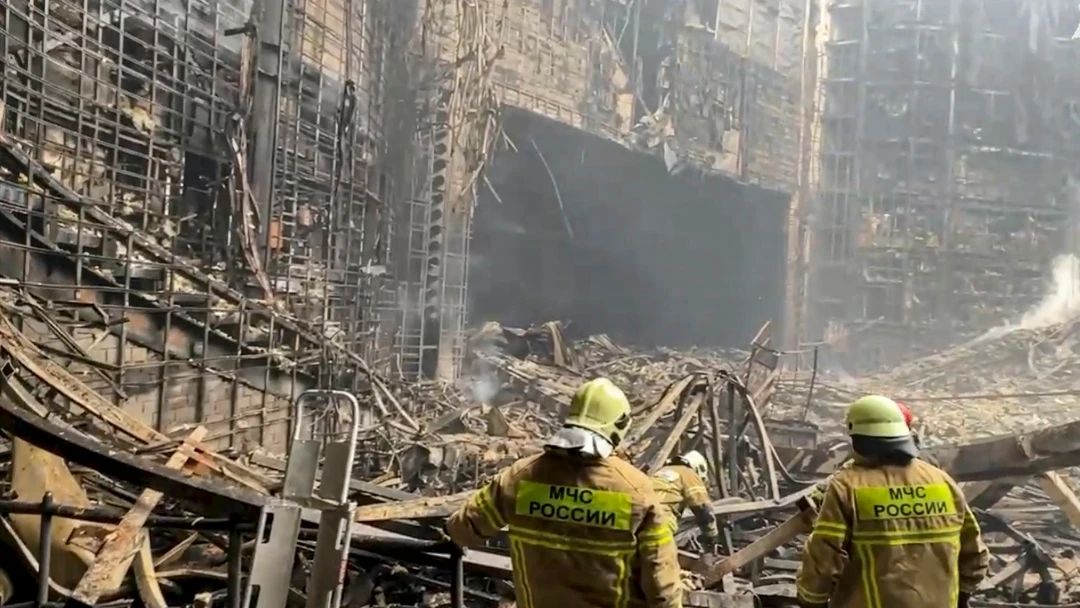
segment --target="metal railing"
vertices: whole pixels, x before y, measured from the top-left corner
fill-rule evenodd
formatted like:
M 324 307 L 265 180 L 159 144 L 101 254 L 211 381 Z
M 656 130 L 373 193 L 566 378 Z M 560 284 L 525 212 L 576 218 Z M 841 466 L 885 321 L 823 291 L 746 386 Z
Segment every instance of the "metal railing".
M 52 555 L 53 519 L 59 517 L 87 522 L 117 525 L 123 518 L 125 514 L 110 509 L 77 507 L 55 503 L 52 494 L 47 492 L 39 502 L 0 500 L 0 515 L 40 515 L 41 519 L 37 560 L 38 564 L 38 585 L 34 601 L 6 605 L 5 608 L 36 608 L 81 605 L 76 598 L 70 598 L 65 602 L 49 602 L 50 566 Z M 254 528 L 252 524 L 227 518 L 184 517 L 160 516 L 150 515 L 145 523 L 144 528 L 161 528 L 194 531 L 227 531 L 229 535 L 227 553 L 228 583 L 228 608 L 240 608 L 242 595 L 241 549 L 243 532 Z
M 40 502 L 0 500 L 0 515 L 37 515 L 41 517 L 38 554 L 38 585 L 34 601 L 8 604 L 3 608 L 56 608 L 83 605 L 72 597 L 59 602 L 49 602 L 53 531 L 53 519 L 59 517 L 87 522 L 117 525 L 125 514 L 111 509 L 77 507 L 55 503 L 51 493 L 46 493 Z M 243 535 L 254 531 L 255 523 L 229 518 L 183 517 L 150 515 L 143 528 L 197 531 L 228 531 L 227 558 L 227 608 L 242 608 L 244 577 L 242 562 Z M 449 541 L 428 541 L 404 538 L 354 537 L 352 543 L 354 547 L 375 553 L 390 552 L 404 556 L 419 554 L 444 554 L 450 557 L 452 574 L 450 587 L 451 605 L 455 608 L 464 608 L 464 551 Z

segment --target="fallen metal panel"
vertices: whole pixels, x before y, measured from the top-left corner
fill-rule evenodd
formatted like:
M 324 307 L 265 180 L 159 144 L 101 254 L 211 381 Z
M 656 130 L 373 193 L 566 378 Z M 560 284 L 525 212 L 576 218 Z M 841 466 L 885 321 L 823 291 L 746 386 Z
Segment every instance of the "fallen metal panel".
M 204 479 L 189 476 L 139 456 L 111 448 L 72 429 L 61 427 L 15 405 L 9 399 L 0 399 L 0 426 L 13 435 L 51 453 L 125 482 L 159 491 L 173 499 L 191 506 L 194 511 L 207 515 L 225 516 L 234 515 L 255 520 L 265 503 L 265 497 L 249 491 L 217 484 Z M 0 378 L 0 385 L 6 381 Z

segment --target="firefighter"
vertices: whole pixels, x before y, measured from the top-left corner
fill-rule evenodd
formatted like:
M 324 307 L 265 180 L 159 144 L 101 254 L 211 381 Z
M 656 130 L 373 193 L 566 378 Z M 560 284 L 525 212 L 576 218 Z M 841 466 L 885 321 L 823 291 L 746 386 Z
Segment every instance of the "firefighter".
M 900 409 L 905 423 L 910 430 L 914 421 L 913 412 L 904 403 L 896 401 L 896 406 Z
M 912 429 L 912 425 L 914 421 L 913 413 L 906 405 L 900 402 L 895 402 L 902 413 L 905 425 L 911 430 L 912 439 L 916 446 L 919 447 L 919 439 L 917 434 Z M 820 505 L 825 495 L 828 484 L 835 473 L 816 484 L 810 495 L 814 505 Z M 845 461 L 841 463 L 841 468 L 852 457 L 848 457 Z
M 986 575 L 989 553 L 981 538 L 979 527 L 955 481 L 945 472 L 917 458 L 918 451 L 902 412 L 893 400 L 878 395 L 860 398 L 848 408 L 845 421 L 855 455 L 832 476 L 810 536 L 803 551 L 801 567 L 797 577 L 797 598 L 802 608 L 830 606 L 834 608 L 919 608 L 966 607 L 969 598 Z
M 480 545 L 503 527 L 508 527 L 517 605 L 522 608 L 616 606 L 668 608 L 681 607 L 681 584 L 676 545 L 648 477 L 630 464 L 612 454 L 630 427 L 630 405 L 624 393 L 606 378 L 586 382 L 574 395 L 563 427 L 548 440 L 542 453 L 518 460 L 475 494 L 447 523 L 447 535 L 462 547 Z
M 689 507 L 700 530 L 700 539 L 703 549 L 708 550 L 714 549 L 719 540 L 718 529 L 704 478 L 707 474 L 708 466 L 705 458 L 699 451 L 691 451 L 674 458 L 651 477 L 653 485 L 673 534 L 677 532 L 681 515 Z
M 905 424 L 907 425 L 911 432 L 912 439 L 917 448 L 921 448 L 921 443 L 920 438 L 913 425 L 914 423 L 914 417 L 910 408 L 903 403 L 897 401 L 896 403 L 904 416 Z

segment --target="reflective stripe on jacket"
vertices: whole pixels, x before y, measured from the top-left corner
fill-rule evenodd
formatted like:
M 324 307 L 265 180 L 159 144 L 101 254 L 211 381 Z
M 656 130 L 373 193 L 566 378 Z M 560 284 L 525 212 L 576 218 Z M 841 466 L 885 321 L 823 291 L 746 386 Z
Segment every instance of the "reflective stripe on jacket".
M 677 532 L 681 515 L 688 508 L 693 511 L 702 533 L 715 538 L 718 534 L 718 529 L 711 511 L 711 504 L 706 484 L 692 468 L 684 465 L 673 464 L 662 467 L 652 477 L 653 487 L 659 499 L 665 518 L 673 532 Z
M 799 601 L 805 605 L 828 605 L 834 608 L 953 608 L 959 592 L 973 593 L 986 574 L 990 554 L 981 539 L 980 529 L 958 486 L 947 473 L 917 458 L 904 466 L 870 466 L 857 457 L 831 476 L 811 535 L 804 548 L 796 585 Z
M 835 472 L 824 479 L 816 483 L 809 496 L 815 505 L 820 505 L 822 502 L 829 483 Z M 922 451 L 919 457 L 922 461 L 930 464 L 936 467 L 940 466 L 936 458 L 931 454 Z M 848 455 L 841 463 L 837 470 L 840 470 L 846 467 L 853 457 Z M 918 436 L 913 433 L 913 436 L 918 446 L 919 442 Z
M 625 461 L 616 457 L 590 459 L 550 451 L 519 460 L 476 493 L 447 523 L 448 534 L 460 546 L 476 546 L 504 527 L 508 527 L 517 605 L 521 608 L 564 608 L 621 607 L 681 608 L 681 582 L 676 548 L 672 534 L 664 522 L 648 477 Z

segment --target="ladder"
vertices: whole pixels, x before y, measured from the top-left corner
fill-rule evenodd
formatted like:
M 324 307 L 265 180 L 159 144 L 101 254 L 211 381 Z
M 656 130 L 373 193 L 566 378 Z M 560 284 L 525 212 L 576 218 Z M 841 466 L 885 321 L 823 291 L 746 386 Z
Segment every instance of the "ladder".
M 294 430 L 288 457 L 281 498 L 270 502 L 265 509 L 268 530 L 257 539 L 250 578 L 242 608 L 283 608 L 287 602 L 300 527 L 306 510 L 317 512 L 319 523 L 314 557 L 306 588 L 306 608 L 338 608 L 341 602 L 342 588 L 350 543 L 355 506 L 348 498 L 360 418 L 360 406 L 355 396 L 344 391 L 328 390 L 310 390 L 299 394 L 294 403 Z M 308 437 L 303 434 L 305 404 L 316 399 L 324 400 L 328 409 L 333 409 L 338 402 L 350 407 L 352 418 L 345 432 L 327 432 L 321 438 L 312 422 Z

